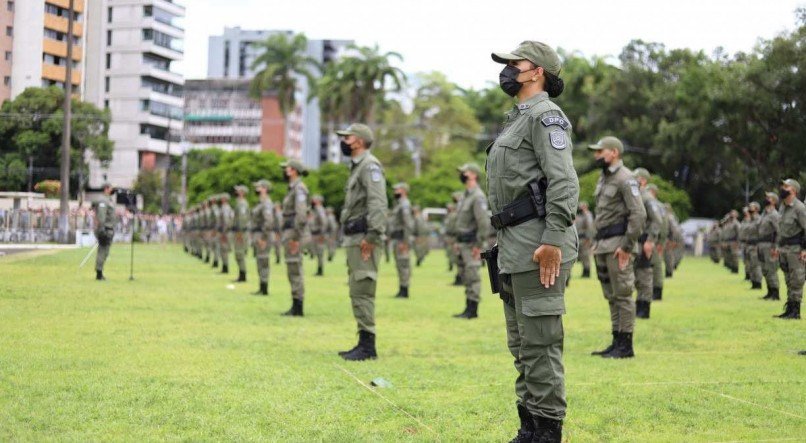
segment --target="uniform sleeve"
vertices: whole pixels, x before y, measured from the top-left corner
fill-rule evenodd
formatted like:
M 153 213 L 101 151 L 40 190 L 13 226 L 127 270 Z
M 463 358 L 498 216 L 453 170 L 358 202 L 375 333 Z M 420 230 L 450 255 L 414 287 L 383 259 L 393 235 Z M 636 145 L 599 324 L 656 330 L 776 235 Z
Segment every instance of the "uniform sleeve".
M 361 178 L 367 193 L 367 217 L 368 231 L 366 237 L 367 241 L 376 245 L 380 245 L 386 230 L 386 211 L 388 204 L 386 193 L 386 181 L 382 170 L 379 165 L 372 163 L 365 168 Z
M 645 205 L 645 210 L 647 218 L 647 221 L 645 234 L 647 234 L 647 241 L 654 243 L 656 243 L 660 235 L 662 224 L 662 217 L 657 208 L 656 203 L 648 199 Z
M 561 116 L 556 110 L 533 118 L 531 124 L 532 132 L 531 136 L 535 154 L 547 180 L 546 199 L 546 226 L 540 243 L 561 247 L 565 241 L 567 229 L 572 225 L 578 202 L 579 190 L 578 178 L 572 161 L 572 146 L 570 138 L 570 126 L 564 129 L 557 125 L 543 126 L 539 117 L 550 116 Z
M 806 249 L 806 209 L 801 205 L 798 217 L 798 222 L 800 226 L 801 230 L 801 247 Z
M 260 227 L 261 231 L 267 234 L 272 231 L 275 225 L 273 206 L 273 203 L 266 201 L 262 208 L 262 212 L 263 226 Z
M 647 215 L 639 192 L 637 192 L 637 182 L 633 179 L 628 179 L 623 182 L 620 189 L 623 200 L 628 210 L 627 230 L 625 235 L 622 240 L 621 249 L 628 252 L 631 252 L 634 244 L 638 239 L 641 234 L 644 225 L 646 221 Z
M 477 227 L 476 232 L 476 241 L 475 246 L 482 248 L 484 247 L 488 237 L 490 228 L 490 221 L 488 213 L 486 198 L 484 195 L 478 195 L 473 203 L 473 208 L 472 208 Z
M 407 201 L 401 208 L 401 212 L 402 224 L 404 232 L 404 239 L 409 239 L 415 235 L 415 222 L 412 214 L 411 205 Z

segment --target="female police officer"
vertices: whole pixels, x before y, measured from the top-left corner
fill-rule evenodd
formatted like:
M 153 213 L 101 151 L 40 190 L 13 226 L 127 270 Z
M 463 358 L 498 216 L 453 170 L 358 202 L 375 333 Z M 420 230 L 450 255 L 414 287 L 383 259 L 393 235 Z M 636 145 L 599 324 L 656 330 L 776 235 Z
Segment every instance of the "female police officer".
M 504 304 L 508 343 L 518 374 L 515 385 L 521 427 L 514 441 L 560 442 L 566 405 L 562 356 L 565 281 L 577 256 L 578 240 L 573 223 L 578 204 L 579 184 L 572 160 L 571 125 L 562 110 L 548 98 L 558 96 L 564 88 L 560 78 L 561 62 L 556 52 L 544 43 L 526 40 L 510 53 L 492 53 L 493 60 L 506 65 L 500 75 L 500 87 L 509 95 L 517 98 L 518 104 L 507 115 L 503 130 L 487 151 L 488 192 L 493 224 L 497 231 L 500 294 Z

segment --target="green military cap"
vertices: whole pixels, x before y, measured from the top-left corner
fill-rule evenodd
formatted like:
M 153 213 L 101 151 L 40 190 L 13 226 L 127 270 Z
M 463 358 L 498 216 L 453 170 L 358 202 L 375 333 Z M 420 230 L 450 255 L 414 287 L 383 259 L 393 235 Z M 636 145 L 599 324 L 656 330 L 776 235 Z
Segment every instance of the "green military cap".
M 637 178 L 643 178 L 647 180 L 651 179 L 651 175 L 648 170 L 642 167 L 639 167 L 633 170 L 633 176 Z
M 749 207 L 751 210 L 758 211 L 760 210 L 760 204 L 757 202 L 754 201 L 749 204 Z
M 749 210 L 749 206 L 745 206 L 742 208 L 742 212 L 744 213 L 748 213 L 750 209 Z
M 765 195 L 766 197 L 774 199 L 777 202 L 779 199 L 779 195 L 773 192 L 766 192 Z
M 230 194 L 228 193 L 223 193 L 219 194 L 220 201 L 229 200 L 230 198 Z
M 263 188 L 267 190 L 271 190 L 272 186 L 271 182 L 265 179 L 261 179 L 253 183 L 254 188 Z
M 470 171 L 475 173 L 478 175 L 482 174 L 481 173 L 481 168 L 478 164 L 474 163 L 466 163 L 458 168 L 457 169 L 461 172 L 465 172 Z
M 406 191 L 407 193 L 409 190 L 410 189 L 408 184 L 404 182 L 399 182 L 393 185 L 393 189 L 396 190 L 401 189 Z
M 452 198 L 456 201 L 460 200 L 464 196 L 464 192 L 460 191 L 456 191 L 452 193 Z
M 446 207 L 450 210 L 455 209 L 455 204 L 452 203 L 448 203 Z
M 649 183 L 651 184 L 647 184 L 646 188 L 649 192 L 650 191 L 658 192 L 659 189 L 657 185 L 653 183 Z
M 290 159 L 281 163 L 280 166 L 283 168 L 290 167 L 294 169 L 304 176 L 308 175 L 308 170 L 306 166 L 300 161 L 295 159 Z
M 237 192 L 241 192 L 246 193 L 248 192 L 248 188 L 244 185 L 240 184 L 233 187 L 233 189 Z
M 796 194 L 799 194 L 801 189 L 799 182 L 794 179 L 789 178 L 781 181 L 781 185 L 782 184 L 793 187 L 795 190 Z
M 601 139 L 595 144 L 589 145 L 587 149 L 593 150 L 597 150 L 608 149 L 617 150 L 620 154 L 623 153 L 624 149 L 622 142 L 618 138 L 611 136 L 606 136 Z
M 729 217 L 738 217 L 738 211 L 737 211 L 734 209 L 729 212 Z
M 343 130 L 336 131 L 336 134 L 343 136 L 354 135 L 362 139 L 368 143 L 372 143 L 374 140 L 374 135 L 372 130 L 367 125 L 358 123 L 354 123 L 347 128 Z
M 324 202 L 324 197 L 320 194 L 315 194 L 311 197 L 312 201 L 315 201 Z
M 583 206 L 588 207 L 589 205 L 590 204 L 586 201 L 582 200 L 578 202 L 578 206 Z
M 506 64 L 511 61 L 524 60 L 528 60 L 537 66 L 543 67 L 544 71 L 559 77 L 562 67 L 561 61 L 556 51 L 545 43 L 534 41 L 523 41 L 517 48 L 509 53 L 492 53 L 491 55 L 493 60 L 498 63 Z

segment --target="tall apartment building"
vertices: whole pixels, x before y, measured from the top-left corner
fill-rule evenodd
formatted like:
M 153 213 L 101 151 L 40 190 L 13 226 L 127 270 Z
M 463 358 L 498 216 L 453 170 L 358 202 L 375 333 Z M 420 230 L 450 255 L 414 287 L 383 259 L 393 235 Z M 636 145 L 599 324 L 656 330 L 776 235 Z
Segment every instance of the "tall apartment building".
M 57 86 L 64 87 L 66 80 L 67 54 L 67 37 L 69 21 L 73 22 L 72 84 L 74 93 L 80 96 L 81 90 L 84 54 L 84 46 L 85 0 L 73 0 L 73 11 L 69 12 L 70 0 L 0 0 L 0 102 L 16 97 L 29 87 Z
M 185 13 L 185 7 L 170 0 L 91 0 L 88 7 L 87 49 L 85 99 L 99 106 L 110 109 L 112 117 L 109 134 L 115 145 L 112 162 L 105 169 L 96 163 L 91 169 L 90 186 L 97 186 L 106 180 L 116 186 L 131 187 L 140 170 L 165 167 L 171 154 L 180 154 L 179 137 L 183 127 L 183 76 L 172 70 L 172 66 L 183 58 L 184 31 L 179 22 Z
M 317 99 L 306 101 L 311 90 L 305 78 L 300 77 L 299 82 L 300 87 L 296 96 L 297 107 L 288 117 L 284 123 L 287 128 L 287 135 L 282 154 L 288 157 L 300 159 L 310 167 L 318 167 L 321 163 L 332 159 L 332 144 L 321 126 L 321 117 Z M 251 67 L 252 63 L 259 54 L 252 45 L 263 40 L 274 34 L 281 33 L 291 34 L 291 31 L 243 30 L 239 27 L 225 28 L 223 35 L 209 37 L 207 78 L 240 79 L 251 79 L 255 74 Z M 324 64 L 336 59 L 352 41 L 342 40 L 309 40 L 306 54 Z

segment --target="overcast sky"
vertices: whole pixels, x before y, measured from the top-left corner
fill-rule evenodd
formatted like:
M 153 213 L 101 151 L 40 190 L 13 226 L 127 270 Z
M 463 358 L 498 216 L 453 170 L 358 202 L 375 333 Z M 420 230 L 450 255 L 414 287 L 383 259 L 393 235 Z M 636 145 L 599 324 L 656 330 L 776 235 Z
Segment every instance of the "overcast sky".
M 685 47 L 705 50 L 709 53 L 720 45 L 730 52 L 751 50 L 760 37 L 769 38 L 795 27 L 795 8 L 806 5 L 805 0 L 697 0 L 568 0 L 564 1 L 478 0 L 180 0 L 186 7 L 185 61 L 180 68 L 187 78 L 202 78 L 206 76 L 208 36 L 220 34 L 225 26 L 249 29 L 281 29 L 304 33 L 311 39 L 351 39 L 362 45 L 379 44 L 382 50 L 400 52 L 405 59 L 399 66 L 408 73 L 438 70 L 463 87 L 481 87 L 488 81 L 496 81 L 500 67 L 490 60 L 490 51 L 512 51 L 521 40 L 540 40 L 554 46 L 591 55 L 616 56 L 628 41 L 637 38 L 665 43 L 667 47 Z

